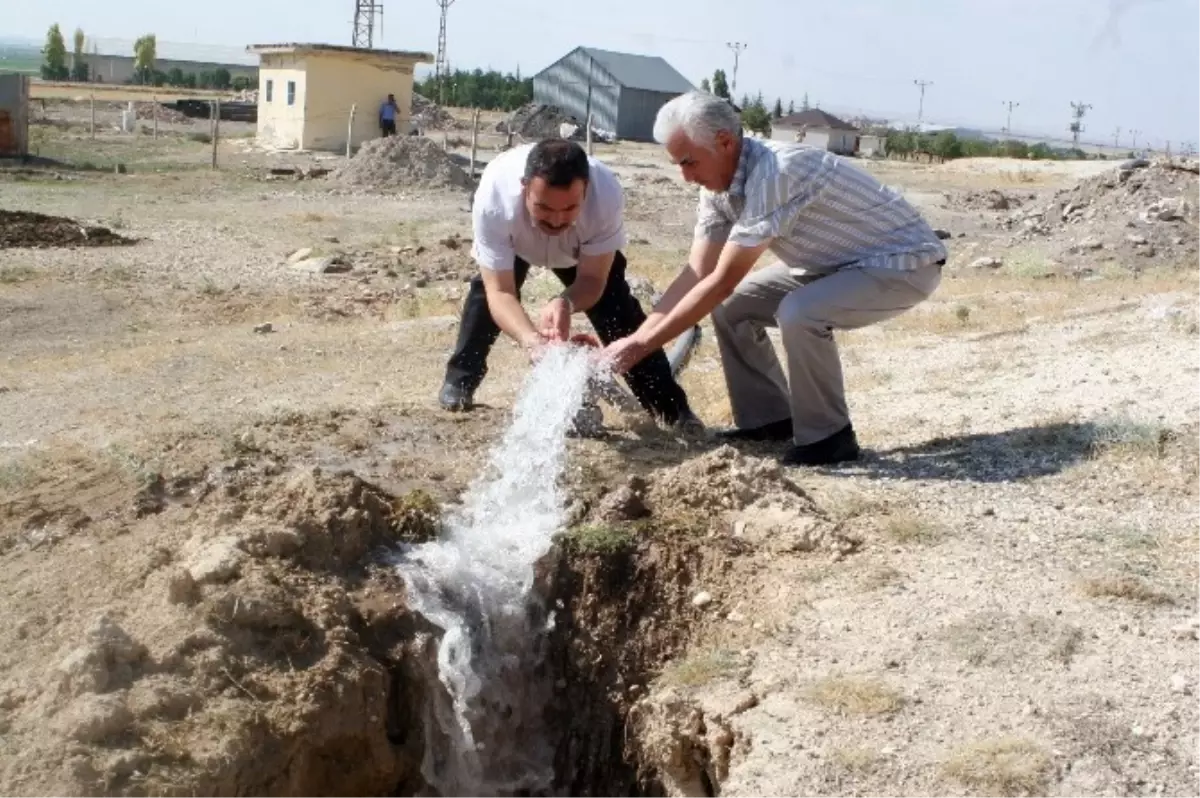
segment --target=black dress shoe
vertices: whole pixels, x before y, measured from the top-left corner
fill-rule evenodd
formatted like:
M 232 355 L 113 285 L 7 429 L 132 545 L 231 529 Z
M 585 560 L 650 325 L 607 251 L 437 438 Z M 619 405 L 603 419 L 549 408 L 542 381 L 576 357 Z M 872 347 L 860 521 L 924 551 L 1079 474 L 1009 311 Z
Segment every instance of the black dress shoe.
M 852 425 L 848 425 L 827 438 L 805 445 L 794 445 L 781 458 L 780 463 L 785 466 L 807 466 L 826 465 L 857 460 L 861 454 Z
M 752 428 L 733 428 L 716 432 L 718 439 L 729 441 L 742 441 L 779 442 L 791 440 L 793 436 L 792 420 L 789 418 Z
M 442 387 L 438 397 L 439 403 L 443 409 L 453 412 L 468 411 L 474 406 L 473 399 L 473 391 L 450 383 L 445 383 Z

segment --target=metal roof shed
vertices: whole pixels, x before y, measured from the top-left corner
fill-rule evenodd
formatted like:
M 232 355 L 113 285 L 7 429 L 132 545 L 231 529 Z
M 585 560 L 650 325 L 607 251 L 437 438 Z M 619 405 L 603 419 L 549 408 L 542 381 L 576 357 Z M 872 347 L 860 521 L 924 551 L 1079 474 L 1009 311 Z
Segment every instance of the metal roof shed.
M 615 132 L 617 138 L 638 141 L 652 141 L 654 120 L 659 109 L 668 101 L 695 88 L 689 81 L 661 57 L 616 52 L 587 47 L 578 47 L 533 77 L 534 102 L 556 105 L 582 122 L 592 113 L 594 127 Z

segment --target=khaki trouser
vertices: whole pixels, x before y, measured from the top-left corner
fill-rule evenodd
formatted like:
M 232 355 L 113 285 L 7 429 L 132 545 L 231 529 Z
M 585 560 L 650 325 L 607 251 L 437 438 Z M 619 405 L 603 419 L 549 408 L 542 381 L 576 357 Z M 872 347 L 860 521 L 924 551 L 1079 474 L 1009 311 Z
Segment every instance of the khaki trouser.
M 751 428 L 792 417 L 794 442 L 800 446 L 826 438 L 850 423 L 840 360 L 832 330 L 860 328 L 897 316 L 928 298 L 941 282 L 941 264 L 934 264 L 910 271 L 846 266 L 832 273 L 809 273 L 777 263 L 748 275 L 712 315 L 735 422 L 739 428 Z M 779 327 L 789 366 L 786 380 L 765 329 L 768 325 Z

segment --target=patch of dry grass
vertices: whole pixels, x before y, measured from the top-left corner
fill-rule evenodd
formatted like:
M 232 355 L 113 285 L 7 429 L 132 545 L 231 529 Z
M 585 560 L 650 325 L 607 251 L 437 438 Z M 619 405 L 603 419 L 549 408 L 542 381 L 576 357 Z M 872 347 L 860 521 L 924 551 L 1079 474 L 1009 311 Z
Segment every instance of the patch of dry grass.
M 925 545 L 935 543 L 945 535 L 945 529 L 936 521 L 908 510 L 900 510 L 886 515 L 882 521 L 882 532 L 889 538 L 899 543 L 912 545 L 921 544 Z
M 885 715 L 899 711 L 905 703 L 902 694 L 882 681 L 867 677 L 833 674 L 819 680 L 806 691 L 807 699 L 828 710 L 845 715 Z
M 895 585 L 902 584 L 905 580 L 905 575 L 898 570 L 889 566 L 879 566 L 865 573 L 861 578 L 861 583 L 865 591 L 872 591 Z
M 682 659 L 671 663 L 663 670 L 662 677 L 665 683 L 688 687 L 700 686 L 730 675 L 738 668 L 739 664 L 737 657 L 733 652 L 725 650 L 713 650 L 690 654 Z
M 1175 603 L 1171 595 L 1152 586 L 1136 576 L 1128 575 L 1108 575 L 1085 579 L 1080 584 L 1080 588 L 1085 595 L 1092 598 L 1112 598 L 1135 602 L 1158 605 Z
M 996 794 L 1009 796 L 1045 794 L 1052 769 L 1052 762 L 1046 750 L 1033 741 L 1012 737 L 978 741 L 959 747 L 943 764 L 943 773 L 969 788 L 987 794 Z
M 1057 619 L 1022 614 L 1016 615 L 994 612 L 983 612 L 971 615 L 947 626 L 942 633 L 952 651 L 972 666 L 1010 667 L 1022 662 L 1053 661 L 1066 665 L 1071 662 L 1084 640 L 1083 632 L 1077 627 Z
M 35 278 L 38 273 L 35 269 L 27 265 L 10 266 L 0 267 L 0 284 L 16 284 L 29 281 Z
M 1102 421 L 1094 429 L 1092 439 L 1092 454 L 1096 457 L 1111 457 L 1125 459 L 1136 457 L 1160 458 L 1164 455 L 1168 444 L 1172 438 L 1172 431 L 1164 425 L 1156 422 L 1144 422 L 1126 418 L 1116 418 Z

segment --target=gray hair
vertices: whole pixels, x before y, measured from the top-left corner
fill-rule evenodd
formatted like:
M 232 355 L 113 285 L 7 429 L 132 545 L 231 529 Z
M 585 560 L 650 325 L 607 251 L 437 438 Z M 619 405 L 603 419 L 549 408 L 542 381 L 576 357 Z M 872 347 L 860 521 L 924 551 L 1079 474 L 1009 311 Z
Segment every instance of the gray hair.
M 654 140 L 663 145 L 677 132 L 683 131 L 690 140 L 699 145 L 711 149 L 718 133 L 724 131 L 735 137 L 741 137 L 742 127 L 740 117 L 729 101 L 706 92 L 692 91 L 672 99 L 659 109 L 653 130 Z

